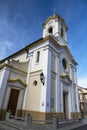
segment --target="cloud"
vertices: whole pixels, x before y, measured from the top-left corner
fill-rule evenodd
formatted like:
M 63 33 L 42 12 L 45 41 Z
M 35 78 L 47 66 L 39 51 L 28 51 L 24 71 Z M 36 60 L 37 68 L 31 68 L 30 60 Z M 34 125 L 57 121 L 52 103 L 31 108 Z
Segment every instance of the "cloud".
M 6 49 L 11 50 L 13 47 L 14 45 L 15 44 L 9 41 L 5 41 L 4 44 Z
M 14 43 L 6 40 L 6 41 L 0 43 L 0 59 L 2 59 L 8 56 L 8 54 L 13 50 L 14 46 Z M 9 53 L 7 52 L 9 51 Z
M 82 87 L 87 88 L 87 76 L 83 77 L 78 79 L 78 85 Z

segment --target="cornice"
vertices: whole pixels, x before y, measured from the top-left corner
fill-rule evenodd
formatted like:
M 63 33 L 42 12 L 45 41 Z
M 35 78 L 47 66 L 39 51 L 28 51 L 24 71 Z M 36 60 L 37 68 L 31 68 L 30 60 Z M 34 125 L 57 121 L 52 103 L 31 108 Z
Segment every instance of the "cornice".
M 67 46 L 61 46 L 65 48 L 68 53 L 70 57 L 72 62 L 76 65 L 78 65 L 78 63 L 76 62 L 69 49 Z
M 30 74 L 33 74 L 42 72 L 42 68 L 41 70 L 37 70 L 37 71 L 30 72 Z
M 36 41 L 32 43 L 31 43 L 22 49 L 18 51 L 15 53 L 14 53 L 11 55 L 0 61 L 0 64 L 4 63 L 5 61 L 13 58 L 16 56 L 20 55 L 18 54 L 26 53 L 27 56 L 27 52 L 29 48 L 31 48 L 37 44 L 41 43 L 43 40 L 43 38 L 42 38 L 40 39 L 39 39 Z
M 26 84 L 20 79 L 8 79 L 7 82 L 10 83 L 19 82 L 22 86 L 26 87 L 28 85 Z
M 14 67 L 8 64 L 2 64 L 1 66 L 0 64 L 0 69 L 4 68 L 5 67 L 17 70 L 18 71 L 20 71 L 27 74 L 28 73 L 20 69 Z
M 68 53 L 72 61 L 75 65 L 78 65 L 76 61 L 74 59 L 69 49 L 66 45 L 64 46 L 61 45 L 57 42 L 59 41 L 57 41 L 50 35 L 44 38 L 42 38 L 30 44 L 24 48 L 17 52 L 6 58 L 1 61 L 0 60 L 0 64 L 4 63 L 5 61 L 13 58 L 18 55 L 24 53 L 22 52 L 26 52 L 26 49 L 30 49 L 35 46 L 42 43 L 43 42 L 47 40 L 51 41 L 53 44 L 59 48 L 64 47 Z M 3 66 L 2 64 L 0 67 Z M 10 67 L 10 66 L 9 65 L 9 67 Z

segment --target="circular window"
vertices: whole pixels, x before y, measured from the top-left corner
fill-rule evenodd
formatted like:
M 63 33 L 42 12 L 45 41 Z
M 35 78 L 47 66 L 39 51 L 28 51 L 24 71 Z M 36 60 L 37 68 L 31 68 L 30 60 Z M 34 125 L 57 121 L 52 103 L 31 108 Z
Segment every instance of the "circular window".
M 37 83 L 36 79 L 33 83 L 34 87 L 35 85 L 36 87 Z
M 63 57 L 62 62 L 63 67 L 66 71 L 67 67 L 67 62 L 65 58 L 64 59 Z

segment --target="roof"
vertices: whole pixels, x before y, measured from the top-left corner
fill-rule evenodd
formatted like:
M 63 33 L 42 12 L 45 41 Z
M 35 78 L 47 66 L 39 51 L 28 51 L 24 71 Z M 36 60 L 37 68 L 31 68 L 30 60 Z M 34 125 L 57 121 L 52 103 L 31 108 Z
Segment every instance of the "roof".
M 10 58 L 14 57 L 15 54 L 15 56 L 24 52 L 27 52 L 28 48 L 30 48 L 30 47 L 35 45 L 37 43 L 42 41 L 44 39 L 42 38 L 38 39 L 38 40 L 34 42 L 29 44 L 23 48 L 9 56 L 1 60 L 0 59 L 0 63 L 2 63 L 6 60 L 10 59 Z
M 58 44 L 58 42 L 50 35 L 44 38 L 41 38 L 34 42 L 28 45 L 22 49 L 11 55 L 0 61 L 0 65 L 1 64 L 4 62 L 6 62 L 4 61 L 12 58 L 15 58 L 13 57 L 23 53 L 24 52 L 26 52 L 27 54 L 28 49 L 32 48 L 33 46 L 37 46 L 36 45 L 41 43 L 47 40 L 49 40 L 53 42 L 57 47 L 61 48 L 61 47 L 65 48 L 68 53 L 70 57 L 72 62 L 76 65 L 77 65 L 77 63 L 73 57 L 68 47 L 66 46 L 65 46 Z
M 87 90 L 87 88 L 82 87 L 78 86 L 78 89 L 81 90 Z

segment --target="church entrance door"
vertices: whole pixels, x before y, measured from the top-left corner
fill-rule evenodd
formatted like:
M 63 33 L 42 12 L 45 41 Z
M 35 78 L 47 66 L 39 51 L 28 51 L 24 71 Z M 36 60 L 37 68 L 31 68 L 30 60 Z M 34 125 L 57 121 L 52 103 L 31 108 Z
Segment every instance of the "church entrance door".
M 66 117 L 66 103 L 65 96 L 66 96 L 64 92 L 63 95 L 63 110 L 65 114 L 65 119 Z
M 67 114 L 68 110 L 68 93 L 64 92 L 63 95 L 63 111 L 65 114 L 65 119 L 69 117 L 66 116 L 68 116 L 68 112 Z
M 9 100 L 7 110 L 8 112 L 10 110 L 13 116 L 15 116 L 16 109 L 18 100 L 19 92 L 19 90 L 13 89 L 11 89 Z

